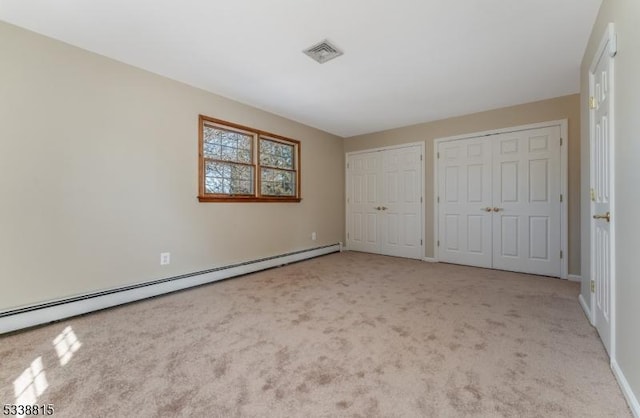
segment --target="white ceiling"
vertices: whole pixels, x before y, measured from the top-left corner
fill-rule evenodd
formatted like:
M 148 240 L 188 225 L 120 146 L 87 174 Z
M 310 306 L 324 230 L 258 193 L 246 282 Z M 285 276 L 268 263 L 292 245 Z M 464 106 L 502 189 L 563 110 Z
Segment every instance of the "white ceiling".
M 0 19 L 31 30 L 344 137 L 575 93 L 579 91 L 579 65 L 601 0 L 172 0 L 0 0 Z M 321 66 L 300 51 L 328 37 L 346 54 Z

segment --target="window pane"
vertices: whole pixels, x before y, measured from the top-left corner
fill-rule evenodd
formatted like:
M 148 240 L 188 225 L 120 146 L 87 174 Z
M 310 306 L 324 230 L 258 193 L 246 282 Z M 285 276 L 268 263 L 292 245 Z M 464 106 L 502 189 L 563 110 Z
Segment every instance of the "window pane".
M 266 168 L 261 168 L 261 192 L 263 195 L 274 196 L 296 196 L 296 183 L 295 185 L 296 177 L 295 172 Z
M 214 161 L 205 161 L 205 193 L 209 194 L 250 195 L 254 193 L 254 180 L 253 167 L 244 165 Z
M 260 164 L 267 166 L 281 168 L 294 169 L 294 145 L 286 144 L 261 138 L 260 141 Z
M 224 129 L 214 126 L 204 125 L 203 130 L 203 150 L 205 158 L 209 158 L 228 161 L 232 161 L 246 163 L 251 163 L 251 147 L 253 136 L 239 132 Z

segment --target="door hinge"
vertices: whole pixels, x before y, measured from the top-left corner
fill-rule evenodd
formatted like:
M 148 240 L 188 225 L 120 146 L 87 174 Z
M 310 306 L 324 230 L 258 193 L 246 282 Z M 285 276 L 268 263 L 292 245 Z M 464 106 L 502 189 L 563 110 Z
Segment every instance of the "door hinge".
M 440 246 L 440 242 L 438 239 L 437 244 L 438 248 Z
M 437 153 L 437 157 L 439 160 L 440 156 L 440 154 L 438 151 Z
M 350 163 L 347 163 L 347 168 L 350 168 Z
M 589 108 L 592 109 L 596 109 L 596 101 L 595 97 L 591 96 L 590 98 L 589 96 Z
M 437 203 L 440 203 L 440 198 L 438 195 L 437 199 Z
M 590 282 L 590 289 L 592 293 L 595 293 L 595 282 L 596 281 L 592 280 Z
M 595 201 L 596 199 L 596 194 L 594 189 L 592 187 L 590 190 L 590 195 L 591 201 Z
M 347 234 L 347 238 L 348 240 L 350 236 L 348 232 Z
M 423 240 L 421 239 L 420 245 L 422 246 L 423 244 Z
M 350 203 L 350 198 L 347 198 L 347 203 Z
M 561 193 L 560 198 L 560 202 L 563 202 L 563 196 Z
M 560 259 L 563 259 L 563 251 L 560 251 Z
M 421 203 L 423 203 L 423 197 L 421 197 L 420 200 Z
M 560 146 L 564 145 L 563 144 L 563 138 L 560 138 Z
M 420 161 L 424 160 L 423 159 L 423 157 L 421 154 L 420 156 Z

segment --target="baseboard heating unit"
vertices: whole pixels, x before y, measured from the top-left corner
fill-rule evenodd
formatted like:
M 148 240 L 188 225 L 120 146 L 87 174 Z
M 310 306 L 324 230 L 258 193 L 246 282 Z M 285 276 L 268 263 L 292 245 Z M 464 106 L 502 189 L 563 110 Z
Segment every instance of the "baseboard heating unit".
M 111 289 L 76 296 L 8 310 L 0 312 L 0 334 L 6 333 L 79 315 L 172 292 L 267 269 L 332 253 L 341 251 L 342 243 L 333 244 L 245 262 L 215 268 L 207 270 Z

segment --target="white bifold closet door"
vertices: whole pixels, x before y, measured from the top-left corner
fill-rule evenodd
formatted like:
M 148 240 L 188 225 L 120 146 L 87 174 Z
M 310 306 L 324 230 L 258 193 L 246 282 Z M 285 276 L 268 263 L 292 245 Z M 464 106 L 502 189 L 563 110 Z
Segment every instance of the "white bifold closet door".
M 437 201 L 439 212 L 439 235 L 438 244 L 440 261 L 483 267 L 492 267 L 492 209 L 493 205 L 491 189 L 492 181 L 491 173 L 492 147 L 491 141 L 485 138 L 452 141 L 439 144 L 439 191 Z
M 420 145 L 354 154 L 348 157 L 347 180 L 347 248 L 352 250 L 419 259 L 423 258 L 422 219 L 422 166 Z
M 553 276 L 561 275 L 560 138 L 560 127 L 548 127 L 440 143 L 438 150 L 438 240 L 439 260 L 446 262 Z

